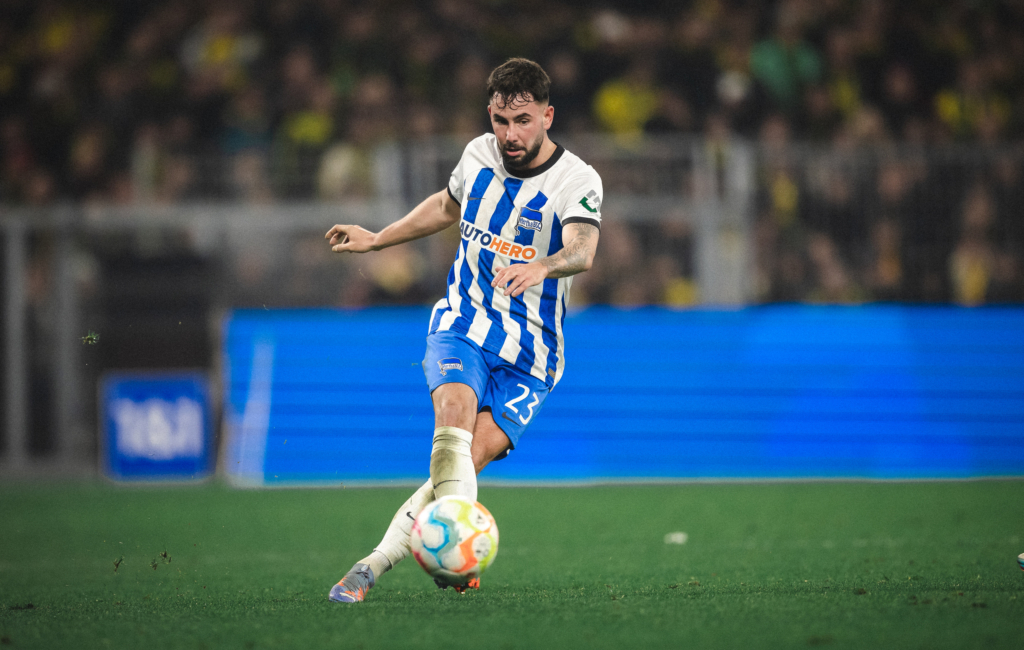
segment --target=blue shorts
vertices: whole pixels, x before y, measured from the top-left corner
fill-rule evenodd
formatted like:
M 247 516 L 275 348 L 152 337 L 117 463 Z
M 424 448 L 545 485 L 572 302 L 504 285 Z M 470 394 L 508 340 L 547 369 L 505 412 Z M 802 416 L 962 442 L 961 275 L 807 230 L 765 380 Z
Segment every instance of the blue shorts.
M 450 331 L 441 331 L 428 335 L 426 355 L 422 365 L 430 391 L 445 383 L 462 383 L 471 387 L 477 395 L 479 411 L 490 410 L 496 423 L 509 438 L 512 449 L 517 446 L 520 437 L 539 412 L 549 392 L 545 382 L 525 373 L 497 355 L 483 349 L 463 334 Z

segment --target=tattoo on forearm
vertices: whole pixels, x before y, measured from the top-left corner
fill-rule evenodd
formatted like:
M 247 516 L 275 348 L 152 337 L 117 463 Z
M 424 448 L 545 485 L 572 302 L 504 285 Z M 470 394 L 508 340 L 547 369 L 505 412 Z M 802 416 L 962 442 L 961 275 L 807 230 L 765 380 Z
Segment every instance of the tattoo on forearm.
M 598 228 L 590 224 L 580 223 L 572 225 L 576 227 L 576 232 L 572 239 L 565 245 L 563 249 L 554 255 L 540 260 L 548 269 L 548 278 L 558 278 L 571 276 L 587 269 L 593 240 L 598 234 Z

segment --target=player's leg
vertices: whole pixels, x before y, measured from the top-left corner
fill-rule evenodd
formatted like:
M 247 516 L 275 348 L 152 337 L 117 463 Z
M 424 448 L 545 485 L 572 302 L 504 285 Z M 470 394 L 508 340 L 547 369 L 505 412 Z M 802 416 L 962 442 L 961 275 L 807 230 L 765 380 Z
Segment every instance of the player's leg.
M 482 396 L 473 431 L 471 454 L 475 472 L 479 473 L 491 462 L 507 456 L 540 409 L 549 391 L 545 383 L 517 370 L 512 366 L 497 359 L 491 359 L 492 370 Z M 478 577 L 465 584 L 454 588 L 462 593 L 467 589 L 478 589 L 481 583 Z M 495 412 L 500 413 L 500 425 L 494 416 Z
M 435 498 L 451 495 L 463 496 L 475 502 L 477 497 L 477 485 L 472 453 L 474 437 L 473 430 L 477 417 L 477 395 L 473 388 L 466 384 L 453 382 L 439 385 L 432 393 L 435 415 L 435 426 L 430 464 L 430 472 Z
M 507 434 L 496 424 L 490 409 L 478 412 L 473 432 L 472 459 L 477 475 L 494 459 L 504 456 L 511 446 L 511 442 Z
M 380 576 L 391 569 L 410 553 L 410 538 L 412 525 L 420 511 L 436 498 L 432 478 L 417 490 L 397 511 L 382 540 L 370 555 L 360 560 L 332 590 L 331 599 L 340 602 L 357 602 L 362 600 L 366 592 Z M 471 461 L 474 474 L 478 474 L 489 462 L 506 451 L 511 444 L 508 437 L 495 423 L 489 410 L 476 414 L 472 430 Z M 435 390 L 436 423 L 449 422 L 466 425 L 464 402 L 459 400 L 460 387 L 469 388 L 463 384 L 453 383 L 444 385 Z M 476 409 L 476 396 L 472 394 L 472 409 Z M 432 454 L 431 468 L 433 473 L 436 455 Z M 468 396 L 462 395 L 463 400 Z
M 373 582 L 407 556 L 410 552 L 409 541 L 412 525 L 420 511 L 429 503 L 445 494 L 471 492 L 475 502 L 476 484 L 474 472 L 471 483 L 467 486 L 465 464 L 472 473 L 470 450 L 471 434 L 465 435 L 460 432 L 472 430 L 477 400 L 475 392 L 468 386 L 458 382 L 439 385 L 432 395 L 435 407 L 434 449 L 431 458 L 431 478 L 414 493 L 397 511 L 382 540 L 370 555 L 359 561 L 354 569 L 358 574 L 360 563 L 370 569 L 368 582 Z
M 412 495 L 396 513 L 383 538 L 371 554 L 359 561 L 331 591 L 330 600 L 338 602 L 359 602 L 380 577 L 408 555 L 411 528 L 416 516 L 427 504 L 446 494 L 470 492 L 476 501 L 476 481 L 471 452 L 472 430 L 475 424 L 478 392 L 483 392 L 488 372 L 478 347 L 460 336 L 444 332 L 428 337 L 427 353 L 423 366 L 435 409 L 434 447 L 431 458 L 431 478 Z M 441 483 L 441 490 L 437 493 L 433 486 Z
M 471 452 L 474 426 L 480 398 L 488 382 L 490 371 L 484 351 L 465 335 L 450 331 L 434 332 L 427 337 L 427 352 L 422 366 L 431 394 L 435 417 L 435 426 L 430 464 L 430 472 L 435 499 L 450 495 L 460 495 L 475 501 L 477 494 L 476 479 Z
M 363 600 L 366 593 L 382 575 L 391 569 L 411 552 L 409 541 L 413 522 L 415 518 L 424 507 L 435 499 L 431 482 L 429 479 L 400 507 L 394 516 L 383 538 L 370 554 L 357 562 L 332 589 L 329 596 L 330 600 L 337 602 L 358 602 Z

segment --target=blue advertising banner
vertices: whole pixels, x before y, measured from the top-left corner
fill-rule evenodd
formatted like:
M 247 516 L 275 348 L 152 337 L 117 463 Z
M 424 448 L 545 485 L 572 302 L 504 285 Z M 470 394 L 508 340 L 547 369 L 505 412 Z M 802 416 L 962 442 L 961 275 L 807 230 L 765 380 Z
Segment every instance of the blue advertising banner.
M 103 376 L 100 391 L 101 416 L 103 424 L 103 461 L 107 477 L 120 481 L 153 481 L 198 480 L 208 476 L 212 468 L 212 444 L 208 381 L 202 373 L 172 373 L 150 374 L 114 373 Z
M 778 305 L 728 311 L 591 308 L 566 316 L 566 373 L 510 457 L 486 468 L 481 481 L 534 483 L 636 480 L 810 478 L 959 478 L 1024 475 L 1024 309 L 890 306 L 830 307 Z M 380 308 L 357 311 L 324 310 L 236 311 L 226 320 L 224 334 L 226 470 L 235 482 L 248 485 L 415 482 L 427 476 L 433 425 L 431 404 L 421 369 L 429 309 Z

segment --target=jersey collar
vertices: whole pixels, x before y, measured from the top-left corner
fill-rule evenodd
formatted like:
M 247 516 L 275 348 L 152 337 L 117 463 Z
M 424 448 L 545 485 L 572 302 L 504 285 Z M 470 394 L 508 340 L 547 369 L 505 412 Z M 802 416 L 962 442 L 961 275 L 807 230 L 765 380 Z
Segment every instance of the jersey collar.
M 505 170 L 508 174 L 517 178 L 532 178 L 544 173 L 554 166 L 563 154 L 565 150 L 562 145 L 556 143 L 556 149 L 548 159 L 542 164 L 536 167 L 518 172 L 511 171 L 506 168 Z

